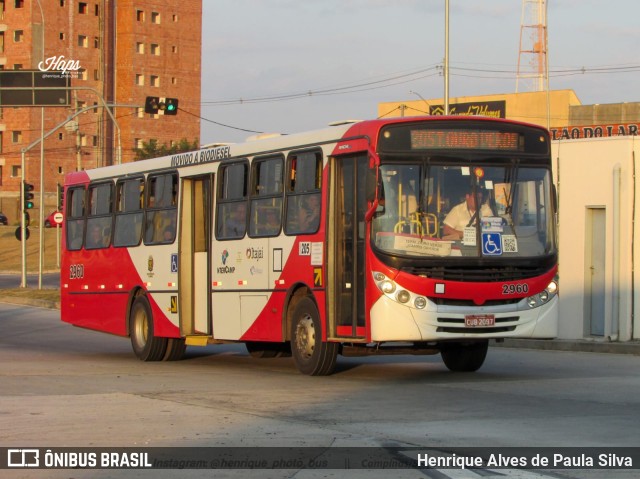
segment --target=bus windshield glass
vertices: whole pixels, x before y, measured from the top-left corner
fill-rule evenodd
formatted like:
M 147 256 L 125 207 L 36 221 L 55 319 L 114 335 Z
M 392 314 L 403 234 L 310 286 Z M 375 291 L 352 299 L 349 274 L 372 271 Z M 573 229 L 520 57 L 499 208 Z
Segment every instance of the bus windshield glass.
M 449 158 L 431 158 L 420 162 L 410 159 L 392 158 L 380 165 L 378 193 L 379 206 L 372 222 L 372 241 L 375 248 L 381 252 L 393 255 L 417 258 L 462 256 L 467 257 L 518 258 L 548 256 L 556 253 L 555 219 L 551 173 L 547 168 L 515 159 L 498 158 L 481 162 Z

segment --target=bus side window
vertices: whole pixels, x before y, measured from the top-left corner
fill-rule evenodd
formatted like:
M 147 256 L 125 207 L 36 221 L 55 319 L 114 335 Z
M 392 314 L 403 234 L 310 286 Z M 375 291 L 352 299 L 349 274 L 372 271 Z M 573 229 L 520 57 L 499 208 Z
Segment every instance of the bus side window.
M 87 221 L 87 228 L 85 242 L 85 248 L 90 249 L 105 248 L 111 244 L 111 235 L 113 204 L 113 184 L 109 182 L 92 185 L 89 188 L 89 209 Z
M 115 247 L 132 246 L 136 246 L 140 244 L 143 219 L 143 210 L 144 178 L 134 178 L 125 180 L 118 183 L 116 187 L 116 210 L 114 234 L 114 238 L 113 242 Z
M 289 156 L 288 169 L 288 179 L 286 205 L 285 233 L 289 235 L 315 233 L 319 227 L 321 204 L 322 156 L 321 151 L 312 151 L 310 152 L 294 153 Z
M 216 218 L 216 238 L 224 240 L 227 239 L 240 239 L 244 237 L 246 232 L 247 214 L 247 196 L 248 162 L 243 161 L 241 162 L 231 162 L 220 167 L 218 178 L 218 184 Z
M 249 237 L 257 237 L 277 236 L 280 232 L 282 220 L 283 168 L 283 161 L 281 157 L 255 160 L 252 166 L 252 183 L 250 209 Z
M 173 243 L 176 237 L 178 181 L 177 174 L 173 173 L 169 173 L 149 177 L 147 187 L 148 199 L 147 203 L 145 229 L 144 238 L 145 244 L 164 244 Z
M 67 250 L 77 250 L 81 249 L 83 241 L 85 221 L 85 189 L 82 185 L 81 187 L 68 188 L 67 197 L 65 203 L 67 206 L 67 219 L 66 227 Z

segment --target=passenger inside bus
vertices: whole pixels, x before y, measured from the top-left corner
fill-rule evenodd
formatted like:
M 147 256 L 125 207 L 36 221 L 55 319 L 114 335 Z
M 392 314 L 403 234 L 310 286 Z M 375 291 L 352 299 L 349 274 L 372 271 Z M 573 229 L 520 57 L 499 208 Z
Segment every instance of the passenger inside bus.
M 163 242 L 172 242 L 174 239 L 175 234 L 175 230 L 176 229 L 171 226 L 167 226 L 164 231 L 163 234 Z
M 100 225 L 96 224 L 91 227 L 87 236 L 86 247 L 90 249 L 95 248 L 102 248 L 108 246 L 109 242 L 108 236 Z
M 301 233 L 308 233 L 315 232 L 318 228 L 320 212 L 320 194 L 312 194 L 310 195 L 306 195 L 300 198 L 298 213 L 298 228 Z
M 280 209 L 273 207 L 265 207 L 264 210 L 264 219 L 261 217 L 257 218 L 260 226 L 258 231 L 260 235 L 269 236 L 277 235 L 280 229 Z
M 229 212 L 229 216 L 224 219 L 224 238 L 240 238 L 244 236 L 246 228 L 246 216 L 247 210 L 246 203 L 243 201 L 229 204 L 227 210 Z
M 145 243 L 149 244 L 154 243 L 162 243 L 167 241 L 165 237 L 165 232 L 168 228 L 172 232 L 171 241 L 173 241 L 176 229 L 176 210 L 174 209 L 169 210 L 151 211 L 147 212 L 147 221 L 145 235 Z

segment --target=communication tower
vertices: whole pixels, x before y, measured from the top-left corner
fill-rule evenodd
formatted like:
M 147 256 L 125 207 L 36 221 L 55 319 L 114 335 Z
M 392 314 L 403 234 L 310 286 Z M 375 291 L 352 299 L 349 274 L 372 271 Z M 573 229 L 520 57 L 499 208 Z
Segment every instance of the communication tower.
M 522 9 L 519 52 L 517 68 L 516 93 L 523 91 L 544 91 L 544 81 L 547 75 L 547 9 L 546 0 L 522 0 Z

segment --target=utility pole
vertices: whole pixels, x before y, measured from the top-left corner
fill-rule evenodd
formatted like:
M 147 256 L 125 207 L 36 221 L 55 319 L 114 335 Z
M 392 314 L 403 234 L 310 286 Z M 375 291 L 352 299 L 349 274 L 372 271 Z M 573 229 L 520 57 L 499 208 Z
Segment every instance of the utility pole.
M 449 110 L 449 0 L 445 0 L 445 45 L 444 68 L 444 115 L 449 115 L 450 111 Z

